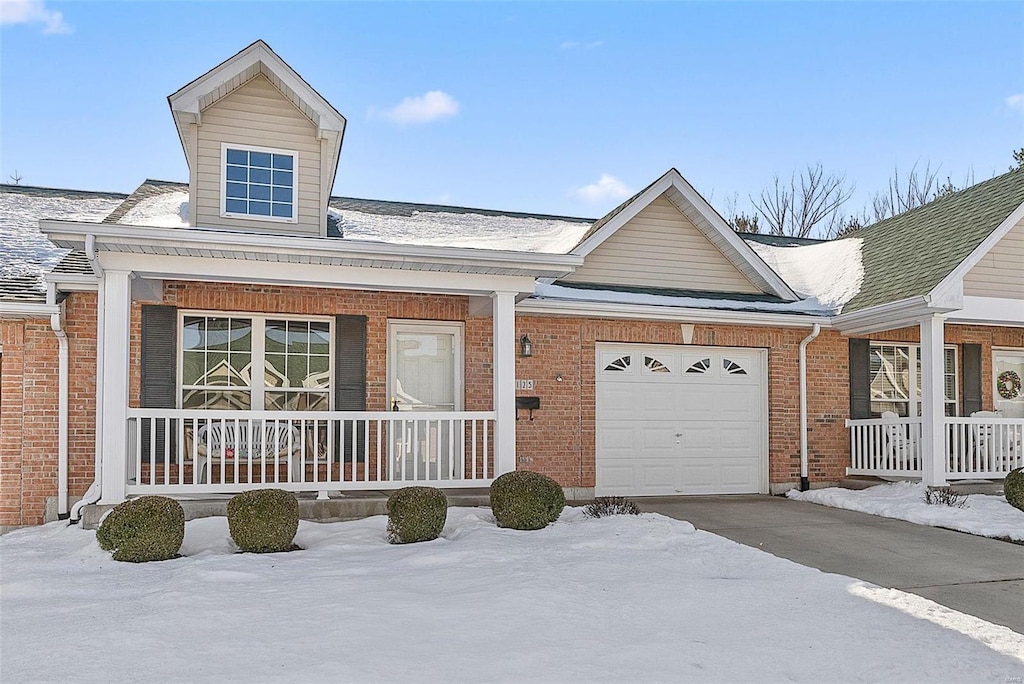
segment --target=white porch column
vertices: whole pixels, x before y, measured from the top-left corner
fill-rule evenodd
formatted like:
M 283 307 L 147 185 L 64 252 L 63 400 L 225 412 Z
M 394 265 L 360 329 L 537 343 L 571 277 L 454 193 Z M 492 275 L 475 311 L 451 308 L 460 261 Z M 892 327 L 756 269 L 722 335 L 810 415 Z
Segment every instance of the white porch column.
M 129 397 L 129 337 L 131 306 L 131 283 L 130 272 L 105 270 L 101 285 L 104 305 L 102 339 L 103 358 L 101 366 L 102 402 L 101 456 L 103 460 L 102 475 L 102 493 L 100 504 L 119 503 L 125 499 L 127 464 L 127 412 Z
M 940 316 L 934 315 L 920 321 L 921 386 L 921 407 L 922 429 L 921 437 L 922 475 L 923 483 L 930 486 L 946 486 L 947 461 L 944 436 L 945 431 L 944 372 L 944 321 Z
M 491 295 L 493 302 L 493 405 L 496 413 L 495 458 L 495 476 L 516 470 L 515 378 L 515 353 L 516 349 L 515 326 L 515 292 L 495 292 Z

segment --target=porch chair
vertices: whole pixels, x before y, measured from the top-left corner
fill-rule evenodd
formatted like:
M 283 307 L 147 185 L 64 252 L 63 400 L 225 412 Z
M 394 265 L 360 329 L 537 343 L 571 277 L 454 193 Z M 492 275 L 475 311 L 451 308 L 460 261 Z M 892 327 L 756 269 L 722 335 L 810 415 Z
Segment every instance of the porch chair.
M 292 482 L 302 481 L 301 459 L 294 457 L 300 452 L 302 443 L 300 431 L 287 421 L 264 420 L 260 421 L 228 421 L 212 420 L 200 426 L 195 434 L 196 446 L 196 467 L 198 471 L 198 483 L 206 483 L 210 461 L 228 464 L 235 461 L 258 464 L 262 461 L 273 464 L 275 460 L 287 462 Z
M 893 469 L 905 469 L 912 470 L 918 467 L 917 443 L 910 438 L 906 430 L 907 426 L 903 424 L 882 425 L 883 447 L 883 457 L 886 465 Z M 896 412 L 886 411 L 881 413 L 881 418 L 887 420 L 898 420 L 900 417 Z M 898 467 L 902 463 L 902 468 Z
M 995 425 L 982 423 L 971 426 L 976 455 L 981 459 L 988 457 L 988 462 L 995 466 L 1001 465 L 1006 473 L 1016 467 L 1024 466 L 1024 446 L 1021 442 L 1022 436 L 1019 432 L 1008 429 L 1013 426 L 1005 426 L 1005 430 L 997 430 Z M 999 411 L 977 411 L 970 414 L 972 418 L 999 418 L 1003 417 Z M 1001 459 L 1004 463 L 996 463 L 996 459 Z

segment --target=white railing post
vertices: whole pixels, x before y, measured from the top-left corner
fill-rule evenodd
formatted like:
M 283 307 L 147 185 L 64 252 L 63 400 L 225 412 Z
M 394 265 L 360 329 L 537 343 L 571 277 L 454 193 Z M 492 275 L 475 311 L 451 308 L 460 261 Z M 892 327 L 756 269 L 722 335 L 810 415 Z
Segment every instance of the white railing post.
M 921 346 L 921 416 L 922 420 L 921 435 L 922 480 L 928 486 L 943 486 L 947 484 L 947 460 L 944 425 L 945 413 L 944 388 L 944 321 L 939 315 L 933 315 L 921 320 L 920 324 Z
M 493 406 L 496 413 L 493 447 L 494 477 L 516 469 L 515 403 L 515 292 L 494 292 L 492 295 L 493 305 Z
M 100 504 L 119 503 L 125 499 L 127 471 L 127 453 L 129 389 L 129 336 L 131 309 L 130 282 L 130 272 L 106 270 L 100 285 L 103 289 L 104 319 L 102 348 L 104 356 L 102 364 L 103 405 L 102 416 L 102 495 Z

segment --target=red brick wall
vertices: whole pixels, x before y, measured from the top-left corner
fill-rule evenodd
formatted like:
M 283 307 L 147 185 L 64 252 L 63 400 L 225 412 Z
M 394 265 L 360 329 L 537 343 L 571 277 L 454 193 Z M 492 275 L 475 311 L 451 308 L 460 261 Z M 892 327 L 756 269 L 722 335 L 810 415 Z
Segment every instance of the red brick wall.
M 46 498 L 57 495 L 58 443 L 58 343 L 47 319 L 0 320 L 0 341 L 3 345 L 3 360 L 0 377 L 3 395 L 0 401 L 0 527 L 42 523 Z M 92 481 L 94 473 L 95 381 L 95 295 L 91 293 L 74 293 L 67 299 L 65 325 L 69 343 L 69 496 L 81 496 Z
M 525 412 L 517 425 L 518 467 L 549 473 L 566 486 L 593 487 L 595 475 L 595 347 L 597 342 L 683 343 L 678 323 L 535 316 L 517 318 L 517 337 L 527 332 L 536 346 L 533 358 L 517 358 L 517 377 L 536 379 L 535 391 L 519 393 L 541 396 L 542 408 L 530 422 Z M 162 301 L 187 309 L 321 315 L 347 313 L 368 315 L 368 407 L 372 410 L 386 409 L 386 325 L 390 318 L 465 322 L 466 410 L 491 409 L 491 318 L 469 317 L 467 297 L 281 287 L 167 282 Z M 2 526 L 41 523 L 46 498 L 57 494 L 57 341 L 46 320 L 0 320 L 3 355 L 0 372 L 0 522 Z M 799 412 L 797 348 L 809 330 L 697 324 L 692 342 L 696 345 L 758 347 L 769 351 L 769 416 L 770 482 L 795 482 L 799 476 Z M 808 349 L 810 480 L 833 482 L 842 477 L 849 458 L 847 433 L 843 423 L 848 413 L 848 339 L 827 329 Z M 95 401 L 95 294 L 73 292 L 66 305 L 70 355 L 69 452 L 71 497 L 83 494 L 93 477 Z M 977 326 L 947 326 L 947 342 L 982 344 L 984 405 L 992 408 L 991 346 L 1024 347 L 1024 329 Z M 134 304 L 131 346 L 131 403 L 137 406 L 139 393 L 139 321 L 141 304 Z M 918 328 L 908 328 L 870 336 L 876 340 L 917 342 Z
M 551 317 L 520 317 L 517 321 L 517 335 L 528 334 L 534 344 L 534 357 L 517 359 L 517 377 L 536 379 L 535 391 L 519 393 L 540 396 L 542 404 L 533 421 L 521 420 L 516 424 L 519 466 L 547 473 L 567 486 L 593 487 L 595 483 L 595 351 L 597 342 L 617 342 L 683 344 L 679 323 Z M 767 348 L 769 356 L 769 477 L 772 484 L 799 480 L 799 426 L 798 345 L 810 330 L 697 324 L 694 329 L 693 345 Z M 844 423 L 848 406 L 848 368 L 846 340 L 835 333 L 823 332 L 808 350 L 810 479 L 835 481 L 846 466 L 847 451 Z

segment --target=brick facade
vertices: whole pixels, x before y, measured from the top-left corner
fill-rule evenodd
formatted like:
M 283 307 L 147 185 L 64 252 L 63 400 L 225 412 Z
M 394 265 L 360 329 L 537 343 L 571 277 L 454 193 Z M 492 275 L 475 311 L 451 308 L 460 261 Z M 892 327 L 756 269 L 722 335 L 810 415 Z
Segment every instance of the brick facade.
M 544 316 L 519 316 L 515 335 L 528 334 L 535 345 L 532 358 L 517 357 L 517 377 L 536 379 L 535 390 L 519 393 L 540 396 L 543 405 L 530 422 L 524 412 L 517 424 L 518 467 L 547 473 L 569 488 L 595 486 L 595 349 L 598 342 L 683 344 L 679 323 Z M 386 382 L 387 321 L 397 319 L 464 322 L 465 328 L 465 410 L 491 410 L 492 320 L 488 317 L 470 317 L 468 297 L 252 285 L 166 282 L 162 302 L 186 309 L 307 315 L 359 314 L 368 316 L 367 389 L 369 410 L 385 410 L 388 405 Z M 0 372 L 0 527 L 42 523 L 46 499 L 57 495 L 57 341 L 46 319 L 0 320 L 0 343 L 4 344 Z M 764 348 L 768 350 L 769 479 L 775 486 L 799 480 L 798 345 L 809 329 L 696 324 L 692 345 Z M 849 406 L 848 338 L 827 329 L 808 348 L 809 465 L 812 484 L 841 480 L 850 457 L 845 422 Z M 96 295 L 73 292 L 66 301 L 66 326 L 70 347 L 69 449 L 69 496 L 81 496 L 93 478 L 95 413 Z M 991 359 L 993 346 L 1024 348 L 1024 327 L 946 326 L 947 344 L 982 344 L 984 406 L 992 409 Z M 138 406 L 141 303 L 132 304 L 130 404 Z M 917 342 L 917 327 L 871 335 L 875 341 Z

